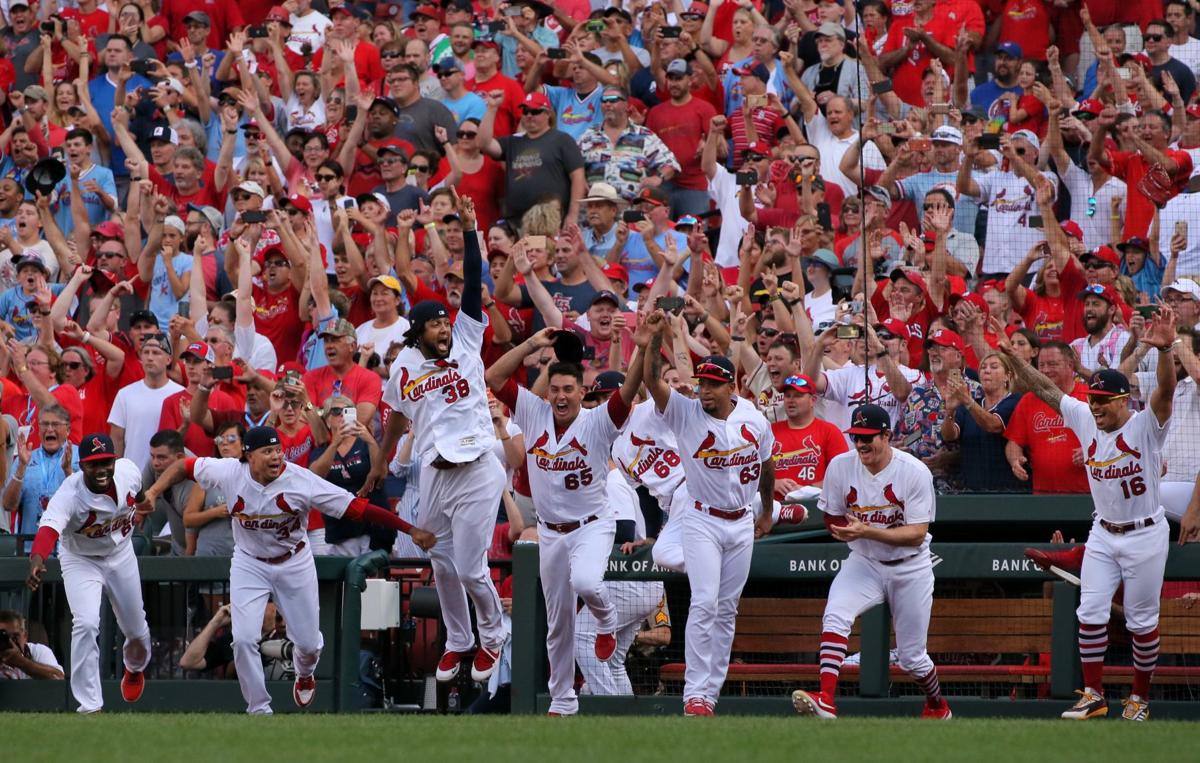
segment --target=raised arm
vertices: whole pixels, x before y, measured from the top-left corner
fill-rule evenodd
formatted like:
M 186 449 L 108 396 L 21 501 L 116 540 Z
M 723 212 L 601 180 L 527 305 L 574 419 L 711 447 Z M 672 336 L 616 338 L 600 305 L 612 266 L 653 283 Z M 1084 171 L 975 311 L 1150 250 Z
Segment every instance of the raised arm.
M 663 362 L 662 345 L 670 332 L 670 325 L 661 309 L 656 309 L 647 315 L 643 322 L 650 335 L 644 358 L 643 380 L 653 399 L 657 410 L 661 413 L 665 411 L 672 391 L 662 378 Z
M 1057 413 L 1061 414 L 1061 403 L 1064 393 L 1048 378 L 1015 354 L 1011 345 L 1005 338 L 1001 338 L 997 348 L 1008 357 L 1013 367 L 1017 381 L 1024 387 L 1053 409 Z

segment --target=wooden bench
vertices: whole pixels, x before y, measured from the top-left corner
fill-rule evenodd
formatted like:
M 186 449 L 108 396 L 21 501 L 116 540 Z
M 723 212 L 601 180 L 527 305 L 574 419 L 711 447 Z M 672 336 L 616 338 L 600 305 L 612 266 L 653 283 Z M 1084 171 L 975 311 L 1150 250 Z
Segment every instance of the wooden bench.
M 926 648 L 936 661 L 941 683 L 1045 684 L 1050 680 L 1049 656 L 1052 627 L 1052 599 L 934 599 Z M 819 679 L 819 664 L 799 661 L 802 656 L 812 660 L 819 649 L 825 599 L 747 598 L 740 601 L 726 691 L 741 694 L 750 683 L 807 683 Z M 1182 600 L 1165 600 L 1162 606 L 1160 629 L 1162 643 L 1161 654 L 1200 654 L 1200 606 L 1188 609 Z M 1200 683 L 1200 668 L 1159 666 L 1154 681 L 1166 684 Z M 1109 667 L 1105 679 L 1113 684 L 1132 683 L 1132 667 Z M 682 681 L 684 664 L 669 662 L 660 669 L 663 681 Z M 891 681 L 911 684 L 912 678 L 897 666 L 890 667 Z M 848 654 L 856 654 L 861 648 L 858 622 L 849 640 Z M 844 665 L 842 679 L 858 681 L 858 665 Z

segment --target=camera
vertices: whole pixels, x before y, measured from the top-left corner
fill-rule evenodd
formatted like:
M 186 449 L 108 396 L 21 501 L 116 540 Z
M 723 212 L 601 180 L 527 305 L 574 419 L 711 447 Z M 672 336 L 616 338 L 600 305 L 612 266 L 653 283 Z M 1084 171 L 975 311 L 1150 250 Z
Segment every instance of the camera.
M 606 31 L 606 24 L 603 20 L 597 19 L 586 21 L 584 27 L 586 32 L 595 33 Z
M 270 639 L 261 641 L 259 645 L 262 656 L 272 660 L 279 660 L 289 662 L 293 661 L 294 647 L 294 643 L 285 638 L 283 639 Z
M 742 187 L 753 186 L 758 183 L 758 174 L 756 170 L 750 169 L 752 170 L 740 171 L 735 174 L 735 184 Z
M 641 222 L 645 219 L 644 213 L 639 210 L 628 209 L 623 211 L 621 220 L 627 224 L 633 224 Z
M 267 27 L 263 25 L 250 26 L 247 31 L 249 39 L 264 39 L 268 37 L 269 33 Z
M 550 48 L 546 50 L 546 55 L 549 60 L 564 60 L 568 58 L 568 51 L 561 48 Z

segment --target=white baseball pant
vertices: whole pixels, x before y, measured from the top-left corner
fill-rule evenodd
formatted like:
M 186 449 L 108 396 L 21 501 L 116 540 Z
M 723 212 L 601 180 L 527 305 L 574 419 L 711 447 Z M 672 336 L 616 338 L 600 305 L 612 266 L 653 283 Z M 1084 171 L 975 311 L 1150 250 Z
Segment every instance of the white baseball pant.
M 693 504 L 676 504 L 669 524 L 680 521 L 686 570 L 691 590 L 691 600 L 685 631 L 685 676 L 684 699 L 699 698 L 716 703 L 728 669 L 740 595 L 749 574 L 754 536 L 754 515 L 749 510 L 738 520 L 721 519 L 696 510 Z
M 823 618 L 823 630 L 849 637 L 855 620 L 865 611 L 885 601 L 891 609 L 899 666 L 915 678 L 927 676 L 935 667 L 926 650 L 927 636 L 932 606 L 934 579 L 929 551 L 925 549 L 912 558 L 891 567 L 853 551 L 842 564 L 831 585 Z
M 1168 518 L 1174 522 L 1179 523 L 1186 511 L 1195 487 L 1195 482 L 1177 481 L 1162 481 L 1160 485 L 1160 501 Z
M 308 530 L 306 534 L 307 545 L 314 556 L 323 556 L 330 555 L 329 545 L 325 539 L 325 527 Z
M 615 539 L 615 520 L 599 519 L 569 533 L 557 533 L 543 524 L 538 526 L 539 566 L 547 616 L 547 653 L 550 670 L 549 685 L 551 700 L 550 711 L 567 715 L 578 713 L 578 701 L 574 690 L 575 664 L 573 648 L 575 639 L 575 611 L 576 597 L 580 597 L 597 621 L 596 626 L 601 633 L 614 633 L 617 625 L 617 612 L 610 599 L 603 579 Z
M 1077 612 L 1078 623 L 1100 626 L 1109 622 L 1112 599 L 1119 585 L 1124 583 L 1122 604 L 1128 630 L 1134 634 L 1147 633 L 1158 626 L 1161 593 L 1169 544 L 1169 527 L 1166 521 L 1158 520 L 1155 524 L 1120 535 L 1113 534 L 1094 523 L 1087 541 L 1081 573 L 1081 597 Z
M 122 543 L 110 556 L 98 557 L 80 555 L 61 549 L 60 562 L 64 585 L 73 620 L 72 633 L 70 686 L 80 713 L 99 712 L 103 704 L 99 664 L 100 656 L 98 642 L 102 593 L 106 594 L 118 625 L 124 635 L 123 658 L 125 668 L 132 672 L 142 672 L 150 662 L 151 640 L 143 604 L 138 563 L 131 543 Z
M 452 469 L 438 469 L 429 465 L 436 454 L 432 449 L 423 459 L 421 474 L 421 504 L 418 514 L 418 526 L 434 534 L 438 542 L 429 552 L 443 620 L 447 630 L 446 650 L 466 653 L 475 646 L 467 600 L 468 595 L 475 607 L 481 645 L 498 651 L 508 637 L 508 630 L 504 625 L 499 597 L 492 582 L 487 564 L 487 552 L 490 546 L 505 479 L 505 469 L 490 451 L 475 462 Z
M 293 557 L 279 564 L 268 564 L 236 549 L 230 566 L 233 650 L 239 684 L 250 714 L 271 714 L 270 695 L 267 691 L 259 646 L 265 609 L 271 596 L 286 624 L 287 638 L 294 643 L 293 663 L 297 676 L 308 676 L 314 673 L 323 645 L 323 638 L 319 628 L 318 582 L 314 558 L 307 546 Z
M 626 658 L 643 621 L 654 613 L 663 596 L 663 583 L 659 581 L 606 581 L 604 585 L 616 610 L 616 650 L 608 662 L 600 662 L 594 654 L 595 636 L 603 632 L 595 615 L 586 606 L 575 615 L 575 659 L 584 677 L 587 688 L 592 695 L 633 695 L 633 689 L 625 667 Z
M 674 493 L 670 502 L 671 506 L 675 507 L 675 511 L 667 515 L 666 522 L 652 548 L 652 560 L 660 567 L 682 573 L 687 571 L 683 551 L 683 535 L 681 514 L 693 504 L 685 488 L 685 484 L 681 484 Z

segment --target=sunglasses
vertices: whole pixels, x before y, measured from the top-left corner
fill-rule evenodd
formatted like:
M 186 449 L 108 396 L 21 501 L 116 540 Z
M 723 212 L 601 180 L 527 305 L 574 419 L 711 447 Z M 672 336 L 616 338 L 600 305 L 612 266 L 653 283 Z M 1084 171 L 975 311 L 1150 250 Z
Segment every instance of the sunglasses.
M 290 217 L 302 217 L 305 213 L 301 210 L 293 208 L 289 208 L 287 211 L 287 215 Z
M 449 71 L 443 71 L 438 73 L 437 76 L 439 78 L 446 78 L 451 76 L 455 74 L 462 73 L 457 70 L 453 70 Z
M 77 361 L 63 361 L 62 366 L 68 370 L 74 371 L 84 367 L 84 363 Z
M 540 115 L 546 113 L 546 110 L 542 109 L 534 109 L 526 108 L 522 107 L 522 113 L 525 115 Z
M 1099 269 L 1113 267 L 1112 263 L 1094 258 L 1091 258 L 1084 266 L 1085 269 Z M 1083 291 L 1102 296 L 1104 292 L 1103 287 L 1093 285 L 1088 287 Z
M 1159 34 L 1146 34 L 1142 36 L 1145 41 L 1154 42 L 1158 42 L 1164 39 L 1165 35 Z
M 333 174 L 319 174 L 315 176 L 317 180 L 322 182 L 339 179 L 337 175 Z
M 1103 405 L 1129 397 L 1129 394 L 1109 395 L 1094 395 L 1088 394 L 1087 399 L 1089 404 L 1099 405 Z
M 426 173 L 430 172 L 430 166 L 422 164 L 415 164 L 410 166 L 410 172 L 415 172 Z
M 601 103 L 612 103 L 623 102 L 626 100 L 623 96 L 617 95 L 603 95 L 601 99 Z
M 781 332 L 777 329 L 773 328 L 765 328 L 760 331 L 765 337 L 772 338 L 778 335 Z
M 279 267 L 289 267 L 290 263 L 286 260 L 277 259 L 273 259 L 264 263 L 264 267 L 268 268 Z
M 852 434 L 851 437 L 852 441 L 856 443 L 863 444 L 871 443 L 879 434 Z
M 120 257 L 124 257 L 124 251 L 102 251 L 97 252 L 97 259 L 116 258 Z
M 263 134 L 255 132 L 247 132 L 243 135 L 247 141 L 257 141 L 263 139 Z
M 218 445 L 227 445 L 232 444 L 238 441 L 239 437 L 236 433 L 232 433 L 214 437 L 214 443 Z
M 797 376 L 789 376 L 784 381 L 785 386 L 795 386 L 810 390 L 811 386 L 808 380 Z
M 474 139 L 479 134 L 476 132 L 467 132 L 460 130 L 457 137 L 461 140 L 466 139 Z
M 401 58 L 403 54 L 400 52 L 396 52 L 394 51 L 392 52 L 381 53 L 381 58 L 387 59 L 396 58 Z

